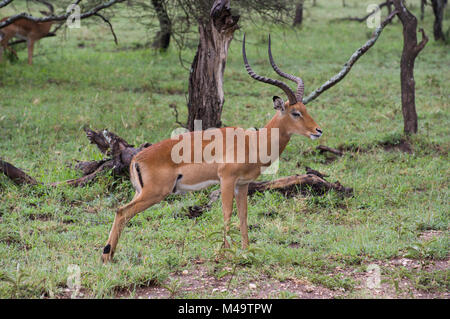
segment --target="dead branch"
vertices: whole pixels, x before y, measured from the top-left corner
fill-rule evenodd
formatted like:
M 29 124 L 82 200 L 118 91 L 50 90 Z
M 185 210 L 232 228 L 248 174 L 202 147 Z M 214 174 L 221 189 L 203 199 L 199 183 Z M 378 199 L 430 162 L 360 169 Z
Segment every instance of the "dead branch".
M 83 162 L 78 163 L 76 167 L 84 167 L 84 172 L 91 172 L 94 168 L 94 172 L 99 173 L 98 168 L 103 167 L 103 169 L 109 168 L 111 166 L 115 174 L 120 175 L 127 171 L 133 156 L 143 149 L 151 145 L 150 143 L 146 143 L 137 148 L 130 144 L 122 138 L 115 134 L 106 130 L 95 131 L 86 127 L 84 129 L 87 137 L 91 143 L 96 145 L 99 148 L 100 152 L 110 157 L 106 162 L 104 161 L 97 161 L 97 169 L 95 166 L 95 161 Z M 89 170 L 85 170 L 87 166 L 90 166 Z M 111 165 L 106 163 L 111 162 Z
M 307 175 L 295 175 L 282 178 L 271 181 L 255 182 L 250 182 L 247 194 L 252 195 L 257 192 L 272 191 L 276 191 L 280 192 L 287 197 L 293 197 L 299 193 L 304 194 L 322 195 L 331 190 L 333 190 L 344 196 L 353 196 L 353 189 L 342 186 L 338 181 L 331 183 L 325 180 L 328 175 L 319 172 L 308 167 L 305 167 Z M 186 216 L 190 218 L 195 218 L 202 215 L 204 211 L 210 210 L 213 203 L 220 199 L 221 193 L 220 188 L 211 192 L 209 196 L 209 203 L 202 205 L 197 205 L 188 207 Z
M 0 8 L 7 6 L 9 4 L 15 0 L 2 0 L 4 1 L 0 1 Z
M 256 192 L 270 191 L 272 190 L 280 192 L 287 197 L 291 197 L 295 195 L 299 192 L 303 194 L 311 193 L 319 195 L 322 195 L 331 190 L 333 190 L 345 196 L 351 196 L 353 193 L 353 189 L 342 186 L 338 181 L 331 183 L 316 175 L 312 174 L 306 174 L 304 175 L 295 175 L 277 179 L 273 181 L 253 182 L 249 184 L 249 194 L 252 194 Z
M 50 186 L 57 186 L 62 184 L 66 184 L 79 187 L 84 186 L 95 179 L 100 172 L 111 170 L 116 175 L 126 175 L 133 156 L 143 149 L 151 145 L 150 143 L 145 143 L 137 148 L 127 142 L 122 138 L 113 133 L 106 130 L 95 131 L 88 128 L 84 128 L 86 135 L 90 142 L 98 147 L 101 153 L 105 154 L 109 158 L 98 161 L 79 161 L 74 168 L 81 170 L 84 175 L 79 178 L 47 184 Z M 20 169 L 11 164 L 0 159 L 0 171 L 12 180 L 19 185 L 28 184 L 33 185 L 40 184 L 33 178 Z
M 383 3 L 379 4 L 377 9 L 360 18 L 356 17 L 347 17 L 334 19 L 333 21 L 356 21 L 361 23 L 365 21 L 371 16 L 380 10 L 385 6 L 391 7 L 393 4 L 392 0 L 388 0 Z
M 184 124 L 179 121 L 179 115 L 178 111 L 177 106 L 175 103 L 171 103 L 170 105 L 169 103 L 169 107 L 173 109 L 173 113 L 175 117 L 175 123 L 176 123 L 182 127 L 185 128 L 187 128 L 187 125 Z
M 117 37 L 115 33 L 112 25 L 108 19 L 107 19 L 102 15 L 98 13 L 97 13 L 93 15 L 100 17 L 104 22 L 108 24 L 112 34 L 114 38 L 115 44 L 118 45 L 118 42 Z
M 343 154 L 343 152 L 339 150 L 323 145 L 320 145 L 315 148 L 320 151 L 321 154 L 325 152 L 329 152 L 339 156 L 342 156 Z
M 50 186 L 57 186 L 61 184 L 67 184 L 72 186 L 81 187 L 86 185 L 90 182 L 94 180 L 100 172 L 107 170 L 110 170 L 114 168 L 114 162 L 110 160 L 102 163 L 91 173 L 79 178 L 75 179 L 68 180 L 60 182 L 51 183 Z
M 0 157 L 0 171 L 8 177 L 15 183 L 19 185 L 29 184 L 30 185 L 35 185 L 39 184 L 35 179 L 27 174 L 22 170 L 9 163 L 5 161 L 3 161 Z
M 319 96 L 325 91 L 332 87 L 342 80 L 349 72 L 356 61 L 373 46 L 379 37 L 385 26 L 391 22 L 397 12 L 395 9 L 380 25 L 381 26 L 377 27 L 372 36 L 368 41 L 353 54 L 338 74 L 337 74 L 327 81 L 320 87 L 315 90 L 309 95 L 303 99 L 303 103 L 306 104 L 317 98 Z

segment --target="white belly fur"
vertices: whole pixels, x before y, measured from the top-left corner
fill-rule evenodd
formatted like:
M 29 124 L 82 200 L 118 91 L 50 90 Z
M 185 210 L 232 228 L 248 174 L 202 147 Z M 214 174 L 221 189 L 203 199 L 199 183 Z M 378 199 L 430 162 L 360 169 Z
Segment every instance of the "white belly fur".
M 176 190 L 173 194 L 180 194 L 185 193 L 191 191 L 195 191 L 200 190 L 212 185 L 217 184 L 220 182 L 217 180 L 208 180 L 197 184 L 188 185 L 190 184 L 184 184 L 180 181 L 176 183 Z

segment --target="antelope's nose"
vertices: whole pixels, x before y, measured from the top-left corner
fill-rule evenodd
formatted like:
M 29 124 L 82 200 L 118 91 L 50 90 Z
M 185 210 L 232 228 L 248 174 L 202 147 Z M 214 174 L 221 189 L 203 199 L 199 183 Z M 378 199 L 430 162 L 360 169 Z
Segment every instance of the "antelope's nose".
M 316 130 L 321 136 L 323 132 L 320 128 L 316 128 Z

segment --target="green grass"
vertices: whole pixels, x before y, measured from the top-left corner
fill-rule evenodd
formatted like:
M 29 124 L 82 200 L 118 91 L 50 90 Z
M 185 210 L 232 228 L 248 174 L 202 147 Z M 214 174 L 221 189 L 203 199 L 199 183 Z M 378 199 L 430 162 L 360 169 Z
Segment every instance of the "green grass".
M 433 40 L 431 10 L 427 8 L 425 21 L 421 22 L 431 39 L 417 59 L 415 73 L 419 134 L 411 138 L 413 154 L 384 150 L 380 143 L 401 141 L 403 137 L 403 121 L 401 113 L 399 66 L 402 47 L 401 26 L 397 20 L 386 28 L 373 48 L 361 58 L 347 77 L 308 106 L 309 112 L 325 132 L 318 142 L 294 136 L 281 158 L 278 177 L 302 173 L 305 165 L 329 174 L 331 181 L 338 180 L 345 186 L 354 188 L 355 197 L 343 199 L 333 192 L 321 197 L 303 196 L 287 199 L 277 193 L 258 194 L 249 199 L 250 245 L 256 249 L 253 258 L 239 266 L 231 287 L 265 275 L 278 280 L 297 277 L 328 288 L 350 291 L 356 286 L 352 277 L 328 276 L 337 267 L 359 267 L 374 260 L 385 260 L 403 255 L 420 241 L 419 236 L 425 230 L 442 230 L 443 234 L 414 257 L 428 260 L 449 258 L 449 126 L 450 58 L 448 47 Z M 169 104 L 176 103 L 182 119 L 187 117 L 186 98 L 189 72 L 180 65 L 176 48 L 160 54 L 148 49 L 133 49 L 137 43 L 148 41 L 151 36 L 139 25 L 117 16 L 113 21 L 120 45 L 115 47 L 107 26 L 99 24 L 40 41 L 36 48 L 33 67 L 26 66 L 26 49 L 19 52 L 20 62 L 0 64 L 0 156 L 45 183 L 77 177 L 79 173 L 69 167 L 76 160 L 100 159 L 101 155 L 93 145 L 89 145 L 82 128 L 85 124 L 97 129 L 107 128 L 136 145 L 168 138 L 177 126 Z M 114 263 L 102 267 L 100 260 L 101 250 L 107 239 L 116 208 L 128 202 L 134 196 L 129 180 L 115 180 L 107 174 L 85 188 L 35 186 L 17 186 L 0 174 L 0 270 L 9 280 L 0 281 L 0 298 L 58 296 L 67 287 L 68 265 L 80 265 L 81 284 L 88 297 L 112 297 L 117 290 L 162 283 L 175 271 L 192 268 L 194 259 L 204 259 L 212 274 L 219 246 L 210 235 L 222 230 L 223 222 L 220 201 L 196 220 L 182 218 L 184 208 L 205 203 L 209 190 L 175 197 L 156 205 L 135 217 L 123 232 Z M 226 101 L 222 119 L 227 125 L 247 127 L 262 126 L 273 116 L 271 96 L 282 94 L 276 88 L 253 81 L 242 66 L 241 41 L 244 30 L 247 34 L 247 54 L 255 72 L 275 77 L 267 58 L 267 34 L 271 32 L 274 57 L 283 70 L 303 76 L 307 94 L 335 74 L 354 51 L 367 40 L 371 32 L 364 24 L 348 22 L 330 23 L 334 17 L 364 15 L 367 2 L 353 1 L 348 9 L 342 9 L 341 1 L 318 1 L 319 5 L 306 11 L 304 25 L 295 30 L 286 25 L 256 25 L 244 20 L 231 45 L 224 80 Z M 438 272 L 427 275 L 425 271 L 413 271 L 415 285 L 421 289 L 448 290 L 448 277 Z M 362 148 L 361 152 L 349 152 L 331 163 L 313 150 L 320 144 L 336 147 Z M 191 61 L 195 53 L 195 42 L 193 48 L 182 52 L 183 59 Z M 210 292 L 203 292 L 189 297 L 211 297 Z M 234 265 L 231 259 L 220 260 L 223 265 Z M 414 12 L 418 15 L 419 1 L 414 1 Z M 233 227 L 237 229 L 238 219 L 233 215 Z M 217 294 L 224 297 L 237 297 L 231 293 Z M 2 9 L 2 15 L 11 14 L 11 9 Z M 279 294 L 283 299 L 292 296 L 287 292 Z

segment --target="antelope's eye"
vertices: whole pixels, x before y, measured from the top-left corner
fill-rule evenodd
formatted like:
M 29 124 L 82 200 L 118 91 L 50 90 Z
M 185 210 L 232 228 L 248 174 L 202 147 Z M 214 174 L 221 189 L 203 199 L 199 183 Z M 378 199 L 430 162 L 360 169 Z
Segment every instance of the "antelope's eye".
M 296 111 L 291 113 L 294 118 L 298 118 L 302 117 L 302 114 L 299 112 Z

